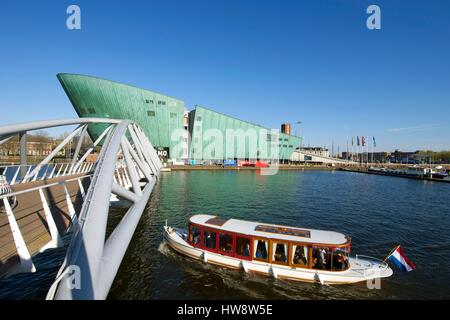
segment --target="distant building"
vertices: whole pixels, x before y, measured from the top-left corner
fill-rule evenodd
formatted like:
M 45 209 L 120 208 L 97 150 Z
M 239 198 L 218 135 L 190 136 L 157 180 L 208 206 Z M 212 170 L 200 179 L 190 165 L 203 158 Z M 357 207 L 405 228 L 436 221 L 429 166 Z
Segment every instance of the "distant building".
M 330 156 L 329 151 L 328 149 L 321 147 L 302 147 L 299 149 L 305 153 L 308 153 L 314 155 L 324 157 L 328 157 Z
M 50 154 L 55 146 L 55 143 L 52 141 L 33 141 L 33 136 L 29 136 L 28 140 L 32 140 L 31 141 L 27 141 L 26 146 L 26 156 L 46 156 Z M 14 140 L 3 144 L 0 147 L 0 156 L 19 156 L 20 152 L 20 144 L 18 140 Z
M 381 151 L 383 152 L 368 152 L 360 153 L 342 152 L 342 159 L 349 160 L 357 162 L 362 160 L 364 162 L 369 161 L 367 162 L 382 163 L 386 163 L 391 162 L 391 152 L 387 152 Z
M 391 155 L 390 161 L 394 163 L 415 164 L 425 163 L 429 163 L 430 161 L 430 156 L 426 154 L 421 153 L 418 149 L 418 151 L 410 152 L 404 152 L 399 150 L 395 150 Z
M 342 152 L 342 158 L 345 159 L 350 160 L 358 162 L 360 161 L 364 162 L 383 163 L 413 164 L 428 163 L 430 162 L 430 155 L 424 153 L 419 151 L 408 152 L 404 152 L 399 150 L 395 150 L 394 152 L 368 152 L 358 153 Z

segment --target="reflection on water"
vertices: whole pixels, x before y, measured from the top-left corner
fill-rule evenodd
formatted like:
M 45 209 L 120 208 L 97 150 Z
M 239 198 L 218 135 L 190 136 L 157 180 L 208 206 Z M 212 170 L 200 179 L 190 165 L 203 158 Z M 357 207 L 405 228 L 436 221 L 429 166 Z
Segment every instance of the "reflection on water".
M 177 171 L 169 173 L 163 173 L 144 212 L 109 295 L 109 299 L 381 299 L 450 298 L 449 276 L 450 258 L 450 207 L 448 201 L 450 193 L 450 185 L 440 183 L 344 172 L 298 171 L 282 171 L 273 176 L 262 176 L 252 171 L 237 172 L 233 171 Z M 199 213 L 216 214 L 220 216 L 342 232 L 352 237 L 352 255 L 357 253 L 383 259 L 394 246 L 401 244 L 409 258 L 417 265 L 417 271 L 403 274 L 395 268 L 393 277 L 381 281 L 381 290 L 368 290 L 365 283 L 335 286 L 285 281 L 209 265 L 177 254 L 163 243 L 162 228 L 167 218 L 170 225 L 185 227 L 188 216 Z M 0 282 L 0 298 L 33 299 L 43 299 L 64 257 L 64 248 L 46 252 L 38 262 L 42 267 L 37 279 L 23 274 Z M 116 224 L 122 216 L 123 212 L 113 211 L 109 219 L 110 226 Z

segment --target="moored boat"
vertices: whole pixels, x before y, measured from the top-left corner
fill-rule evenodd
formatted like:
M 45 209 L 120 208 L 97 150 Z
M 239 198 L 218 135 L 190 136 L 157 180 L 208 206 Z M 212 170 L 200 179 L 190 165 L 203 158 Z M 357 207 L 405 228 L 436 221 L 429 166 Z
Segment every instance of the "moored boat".
M 348 284 L 378 278 L 384 278 L 392 275 L 392 269 L 383 261 L 369 257 L 361 256 L 350 257 L 351 241 L 350 237 L 337 232 L 292 227 L 268 224 L 235 219 L 225 219 L 211 215 L 194 215 L 189 219 L 187 230 L 165 226 L 163 234 L 165 240 L 171 248 L 183 255 L 212 264 L 275 277 L 281 279 L 311 282 L 319 282 L 323 284 Z

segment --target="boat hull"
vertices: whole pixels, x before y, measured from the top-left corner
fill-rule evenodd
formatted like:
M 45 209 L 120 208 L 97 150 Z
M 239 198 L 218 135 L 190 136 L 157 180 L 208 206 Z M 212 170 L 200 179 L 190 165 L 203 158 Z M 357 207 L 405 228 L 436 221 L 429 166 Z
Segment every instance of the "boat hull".
M 293 267 L 273 264 L 257 261 L 248 261 L 229 256 L 207 251 L 200 248 L 193 247 L 186 240 L 187 234 L 182 230 L 165 226 L 163 234 L 166 242 L 172 249 L 181 254 L 204 262 L 223 267 L 234 269 L 241 269 L 247 272 L 259 274 L 274 277 L 279 279 L 306 282 L 319 282 L 323 284 L 348 284 L 380 278 L 388 277 L 392 274 L 392 270 L 385 264 L 377 264 L 370 260 L 349 258 L 350 268 L 344 271 L 326 271 Z

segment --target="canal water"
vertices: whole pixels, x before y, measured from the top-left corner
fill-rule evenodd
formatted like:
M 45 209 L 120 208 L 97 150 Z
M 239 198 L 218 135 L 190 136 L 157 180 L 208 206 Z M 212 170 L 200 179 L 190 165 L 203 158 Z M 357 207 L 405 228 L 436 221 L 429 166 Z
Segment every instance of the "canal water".
M 170 173 L 162 173 L 162 177 L 153 194 L 134 236 L 109 296 L 110 299 L 431 299 L 450 299 L 450 184 L 336 171 L 281 171 L 273 176 L 264 176 L 254 171 L 175 171 Z M 407 255 L 417 268 L 414 272 L 404 273 L 394 268 L 394 276 L 381 280 L 381 289 L 368 289 L 366 283 L 336 286 L 324 286 L 317 284 L 289 282 L 208 265 L 179 255 L 163 244 L 162 229 L 166 219 L 171 226 L 184 227 L 189 216 L 198 213 L 214 214 L 230 218 L 239 218 L 263 222 L 337 231 L 350 235 L 352 239 L 352 253 L 367 255 L 383 259 L 396 244 L 401 244 Z
M 175 171 L 170 173 L 161 173 L 161 180 L 156 186 L 126 254 L 109 295 L 109 299 L 432 299 L 450 299 L 450 184 L 338 171 L 281 171 L 273 176 L 264 176 L 255 171 Z M 171 226 L 184 227 L 189 216 L 200 213 L 213 214 L 231 218 L 238 218 L 294 226 L 338 231 L 350 235 L 352 239 L 352 254 L 361 254 L 383 259 L 396 244 L 401 244 L 406 254 L 417 267 L 416 271 L 404 273 L 394 268 L 394 276 L 381 280 L 381 289 L 368 289 L 366 283 L 335 286 L 284 281 L 205 264 L 179 255 L 163 244 L 162 229 L 166 219 Z M 46 252 L 35 261 L 41 271 L 32 277 L 24 274 L 0 281 L 0 299 L 43 299 L 64 257 L 62 248 Z M 119 221 L 123 213 L 118 211 L 111 213 L 111 226 Z

